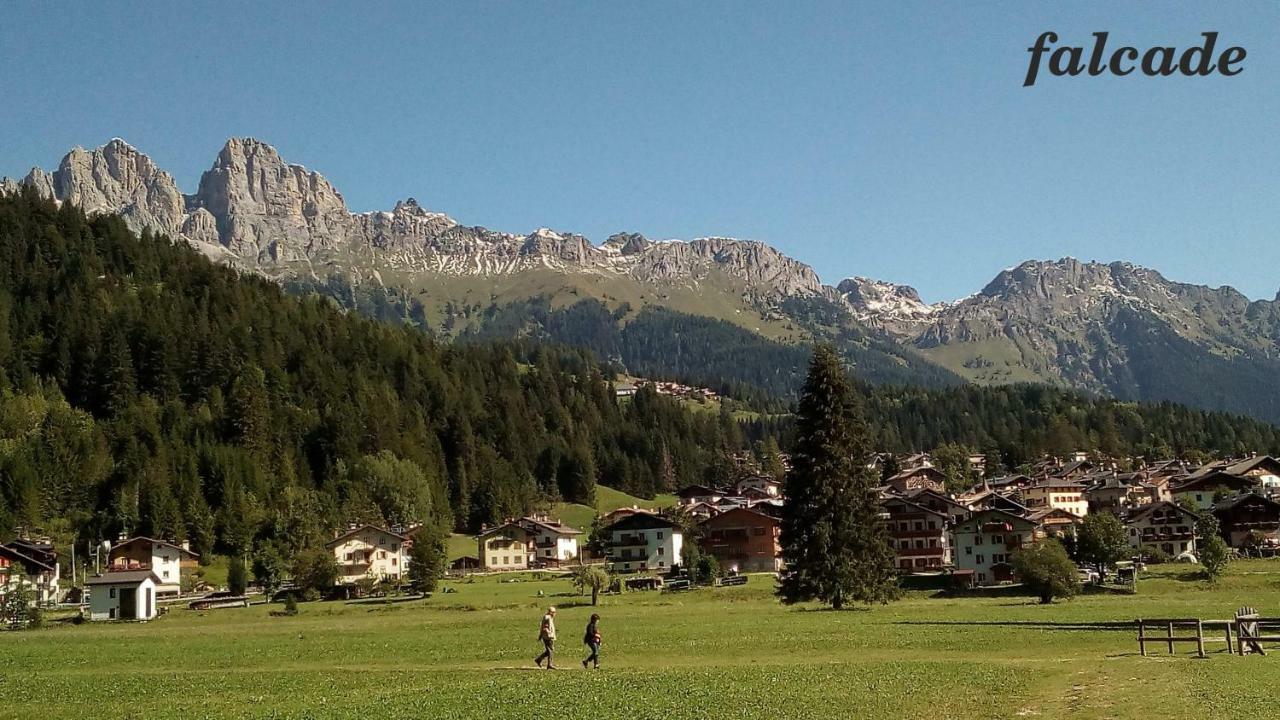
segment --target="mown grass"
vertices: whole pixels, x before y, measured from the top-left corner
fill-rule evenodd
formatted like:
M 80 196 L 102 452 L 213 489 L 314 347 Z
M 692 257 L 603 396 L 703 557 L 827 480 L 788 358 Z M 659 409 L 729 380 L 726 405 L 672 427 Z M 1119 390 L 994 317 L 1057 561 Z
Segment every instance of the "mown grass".
M 601 672 L 582 671 L 579 638 L 591 606 L 561 577 L 484 577 L 448 584 L 456 590 L 424 601 L 386 606 L 303 603 L 298 617 L 271 617 L 267 606 L 197 613 L 179 609 L 151 624 L 69 625 L 0 636 L 0 717 L 15 717 L 512 718 L 578 717 L 619 718 L 997 718 L 1280 717 L 1273 679 L 1280 666 L 1277 656 L 1238 658 L 1215 650 L 1205 661 L 1186 654 L 1139 657 L 1132 630 L 1084 628 L 1071 623 L 1126 622 L 1142 616 L 1225 618 L 1245 603 L 1276 615 L 1280 592 L 1280 561 L 1237 562 L 1221 585 L 1211 588 L 1195 578 L 1197 567 L 1165 566 L 1143 579 L 1137 595 L 1093 594 L 1045 607 L 1017 596 L 945 598 L 915 592 L 890 605 L 841 612 L 776 604 L 770 577 L 753 576 L 749 585 L 679 594 L 635 593 L 606 597 L 600 607 L 605 643 Z M 540 610 L 551 602 L 560 606 L 560 673 L 532 669 Z

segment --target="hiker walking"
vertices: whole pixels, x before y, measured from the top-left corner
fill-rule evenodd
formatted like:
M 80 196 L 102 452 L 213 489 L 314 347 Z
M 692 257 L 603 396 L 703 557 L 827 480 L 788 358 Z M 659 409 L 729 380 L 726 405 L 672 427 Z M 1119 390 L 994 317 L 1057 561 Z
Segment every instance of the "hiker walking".
M 539 637 L 544 646 L 544 652 L 535 659 L 536 664 L 541 667 L 544 660 L 546 661 L 546 669 L 556 669 L 553 662 L 553 656 L 556 633 L 554 621 L 556 613 L 556 607 L 549 607 L 541 622 Z
M 599 614 L 592 614 L 584 634 L 583 641 L 591 651 L 590 656 L 582 661 L 584 669 L 591 663 L 595 669 L 599 669 L 599 662 L 598 655 L 601 642 L 601 637 L 598 626 L 600 618 Z

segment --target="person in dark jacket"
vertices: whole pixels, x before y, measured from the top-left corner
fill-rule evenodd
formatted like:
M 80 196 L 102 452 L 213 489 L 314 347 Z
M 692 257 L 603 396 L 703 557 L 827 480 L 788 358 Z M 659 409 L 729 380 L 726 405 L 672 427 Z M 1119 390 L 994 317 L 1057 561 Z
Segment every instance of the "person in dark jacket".
M 599 669 L 599 660 L 598 656 L 601 643 L 601 637 L 598 626 L 600 618 L 599 614 L 592 614 L 584 634 L 583 641 L 589 648 L 591 652 L 590 656 L 582 661 L 584 669 L 591 663 L 595 669 Z

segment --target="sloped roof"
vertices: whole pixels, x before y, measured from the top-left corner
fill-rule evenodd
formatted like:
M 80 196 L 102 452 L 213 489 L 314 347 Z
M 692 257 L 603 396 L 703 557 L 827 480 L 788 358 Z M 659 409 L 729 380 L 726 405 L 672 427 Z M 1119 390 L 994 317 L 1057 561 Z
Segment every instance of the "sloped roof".
M 199 558 L 198 554 L 169 542 L 155 539 L 143 536 L 138 536 L 114 544 L 109 552 L 114 552 L 119 548 L 125 547 L 135 543 L 144 541 L 156 545 L 166 546 L 195 558 Z
M 347 539 L 367 530 L 372 530 L 390 536 L 403 542 L 407 539 L 402 535 L 374 525 L 367 524 L 360 527 L 355 528 L 341 535 L 326 543 L 325 547 L 330 548 L 335 546 Z
M 610 532 L 633 529 L 668 528 L 679 529 L 677 524 L 656 514 L 641 511 L 627 516 L 608 526 L 605 530 Z
M 84 584 L 91 586 L 100 585 L 137 584 L 149 579 L 158 585 L 161 581 L 152 570 L 136 570 L 132 571 L 126 571 L 110 572 L 89 578 Z

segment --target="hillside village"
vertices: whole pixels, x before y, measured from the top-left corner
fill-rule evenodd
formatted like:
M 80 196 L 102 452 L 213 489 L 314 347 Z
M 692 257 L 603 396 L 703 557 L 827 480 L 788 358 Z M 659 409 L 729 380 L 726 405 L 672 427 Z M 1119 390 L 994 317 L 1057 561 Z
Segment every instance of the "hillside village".
M 1070 545 L 1085 517 L 1092 513 L 1113 513 L 1123 521 L 1135 560 L 1196 562 L 1199 520 L 1205 515 L 1215 516 L 1223 538 L 1236 554 L 1270 558 L 1280 552 L 1280 460 L 1260 455 L 1195 465 L 1177 460 L 1131 463 L 1137 470 L 1119 471 L 1116 464 L 1079 453 L 1066 458 L 1046 458 L 1017 474 L 988 477 L 958 492 L 948 491 L 949 478 L 926 452 L 902 456 L 877 455 L 869 466 L 882 474 L 880 505 L 904 584 L 958 588 L 983 587 L 1018 582 L 1011 558 L 1018 549 L 1052 536 Z M 602 565 L 611 575 L 659 578 L 648 587 L 687 578 L 688 545 L 699 555 L 711 557 L 722 576 L 784 572 L 780 542 L 780 511 L 786 500 L 781 480 L 754 472 L 725 487 L 690 485 L 676 492 L 677 505 L 665 508 L 626 507 L 599 514 L 591 528 L 573 528 L 544 513 L 521 517 L 484 529 L 475 537 L 476 555 L 453 558 L 448 571 L 455 574 L 564 570 L 588 564 Z M 48 539 L 23 534 L 0 547 L 0 592 L 26 586 L 30 602 L 45 607 L 78 603 L 89 620 L 146 620 L 158 616 L 164 603 L 202 597 L 208 588 L 193 592 L 200 559 L 184 542 L 142 537 L 122 537 L 105 545 L 95 571 L 80 584 L 66 581 L 61 568 L 66 562 Z M 411 550 L 419 527 L 395 528 L 355 524 L 337 531 L 325 547 L 336 570 L 333 587 L 345 597 L 365 593 L 375 586 L 399 588 L 407 581 Z M 969 464 L 980 468 L 983 459 L 974 455 Z

